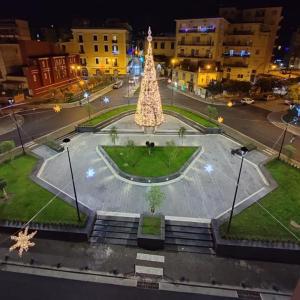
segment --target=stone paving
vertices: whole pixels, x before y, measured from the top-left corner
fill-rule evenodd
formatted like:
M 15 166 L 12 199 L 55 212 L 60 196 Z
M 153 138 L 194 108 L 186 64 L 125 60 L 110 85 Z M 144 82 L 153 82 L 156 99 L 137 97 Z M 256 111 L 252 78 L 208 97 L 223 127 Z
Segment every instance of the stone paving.
M 233 197 L 240 164 L 240 157 L 230 155 L 230 149 L 240 147 L 237 143 L 221 135 L 186 135 L 182 141 L 175 132 L 167 135 L 135 134 L 126 134 L 120 134 L 116 144 L 123 145 L 130 139 L 134 140 L 137 145 L 144 145 L 147 140 L 154 141 L 156 145 L 163 145 L 169 140 L 174 140 L 178 145 L 201 146 L 204 151 L 191 165 L 183 179 L 177 182 L 168 184 L 161 187 L 162 191 L 166 194 L 166 199 L 159 210 L 167 216 L 176 216 L 209 219 L 217 217 L 230 209 Z M 145 195 L 149 187 L 136 185 L 122 181 L 115 177 L 96 151 L 98 145 L 112 145 L 109 134 L 102 133 L 98 134 L 84 133 L 73 138 L 69 146 L 79 201 L 94 210 L 134 213 L 139 213 L 148 210 Z M 38 177 L 59 189 L 71 197 L 73 197 L 69 166 L 66 151 L 49 157 L 50 152 L 38 148 L 34 151 L 45 158 L 45 162 L 38 173 Z M 237 204 L 248 197 L 250 201 L 254 194 L 256 200 L 268 192 L 268 186 L 255 165 L 266 159 L 265 155 L 255 151 L 248 156 L 253 162 L 246 160 L 242 171 L 239 191 L 237 197 Z

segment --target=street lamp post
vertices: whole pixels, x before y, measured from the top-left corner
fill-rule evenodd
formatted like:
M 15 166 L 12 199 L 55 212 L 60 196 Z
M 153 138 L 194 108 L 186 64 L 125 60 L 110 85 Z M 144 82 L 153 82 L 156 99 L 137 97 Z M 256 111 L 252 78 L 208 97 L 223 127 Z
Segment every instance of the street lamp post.
M 9 101 L 11 111 L 15 122 L 19 138 L 19 139 L 21 143 L 22 149 L 22 153 L 24 154 L 26 153 L 25 150 L 23 142 L 20 131 L 18 123 L 14 112 L 13 106 L 14 100 L 12 99 L 7 100 Z
M 278 159 L 280 159 L 280 157 L 283 147 L 287 131 L 289 124 L 290 123 L 287 123 L 285 128 L 281 144 L 278 156 Z
M 236 188 L 235 190 L 234 197 L 233 201 L 230 215 L 228 223 L 227 231 L 227 235 L 230 231 L 230 229 L 232 218 L 237 195 L 240 178 L 243 165 L 244 158 L 247 153 L 248 153 L 248 149 L 245 147 L 241 147 L 241 148 L 237 150 L 240 152 L 241 156 L 241 162 L 238 177 L 236 184 Z
M 63 141 L 66 145 L 68 158 L 69 164 L 71 175 L 73 187 L 74 194 L 75 198 L 76 208 L 77 212 L 78 222 L 81 222 L 80 214 L 79 209 L 77 195 L 75 185 L 73 173 L 71 161 L 69 151 L 69 149 L 67 145 L 70 141 L 70 139 L 69 138 L 65 138 Z

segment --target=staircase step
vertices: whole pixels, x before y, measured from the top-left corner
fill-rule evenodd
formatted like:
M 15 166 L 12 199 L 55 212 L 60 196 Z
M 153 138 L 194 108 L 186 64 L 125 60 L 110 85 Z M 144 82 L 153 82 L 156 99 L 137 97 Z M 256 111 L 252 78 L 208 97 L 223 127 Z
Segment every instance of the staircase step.
M 194 233 L 178 232 L 166 232 L 165 235 L 166 238 L 177 238 L 181 239 L 196 240 L 208 241 L 212 241 L 212 236 L 209 234 L 198 234 Z
M 119 239 L 136 240 L 137 238 L 137 234 L 118 233 L 114 232 L 106 232 L 105 234 L 105 238 L 114 238 Z
M 118 221 L 110 220 L 101 220 L 97 219 L 95 223 L 95 225 L 115 226 L 123 227 L 136 228 L 138 227 L 138 221 L 137 223 L 133 222 Z
M 168 244 L 180 246 L 189 246 L 204 247 L 208 247 L 212 248 L 213 247 L 213 243 L 210 241 L 191 240 L 176 238 L 166 238 L 165 241 L 166 244 Z
M 186 246 L 167 245 L 166 245 L 165 244 L 164 250 L 168 251 L 181 252 L 185 252 L 201 254 L 215 255 L 215 253 L 213 249 L 212 248 L 204 247 Z
M 137 223 L 139 222 L 139 218 L 131 217 L 114 216 L 102 215 L 97 215 L 97 220 L 103 220 L 112 221 L 129 222 L 137 222 Z
M 165 231 L 178 232 L 196 233 L 203 234 L 211 234 L 211 230 L 209 228 L 203 227 L 198 227 L 182 226 L 166 225 L 165 229 L 167 230 Z
M 181 226 L 196 227 L 207 228 L 211 228 L 211 224 L 209 223 L 202 223 L 186 221 L 180 221 L 170 220 L 166 220 L 165 223 L 167 227 L 167 225 L 176 226 Z
M 112 232 L 129 233 L 137 233 L 137 227 L 128 227 L 114 226 L 96 225 L 95 224 L 93 231 L 103 231 Z
M 128 240 L 113 238 L 106 238 L 105 241 L 105 243 L 110 244 L 118 245 L 131 246 L 137 247 L 137 241 L 135 240 Z

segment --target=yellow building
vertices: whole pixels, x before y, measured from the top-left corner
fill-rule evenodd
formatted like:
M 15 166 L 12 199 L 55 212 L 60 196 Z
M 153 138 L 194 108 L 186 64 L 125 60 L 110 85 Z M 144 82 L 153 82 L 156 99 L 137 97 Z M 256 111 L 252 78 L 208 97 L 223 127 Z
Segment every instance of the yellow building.
M 117 28 L 72 28 L 73 39 L 71 41 L 59 43 L 61 47 L 66 53 L 76 54 L 80 54 L 80 60 L 83 67 L 83 75 L 99 75 L 103 73 L 112 75 L 123 74 L 127 74 L 127 69 L 128 59 L 127 52 L 129 48 L 130 38 L 130 33 L 127 29 Z
M 175 44 L 176 40 L 175 36 L 167 35 L 163 36 L 153 36 L 152 39 L 152 49 L 154 57 L 154 58 L 159 56 L 168 58 L 169 59 L 174 57 L 175 55 Z M 147 47 L 148 43 L 146 39 L 145 43 L 146 47 L 145 52 L 147 52 Z
M 236 8 L 223 8 L 219 10 L 220 18 L 211 18 L 176 20 L 176 52 L 175 56 L 176 64 L 175 72 L 173 72 L 173 81 L 177 81 L 178 85 L 188 85 L 191 90 L 208 85 L 211 80 L 220 80 L 224 78 L 236 80 L 253 81 L 256 75 L 262 73 L 268 72 L 271 64 L 273 50 L 277 36 L 277 32 L 280 27 L 279 24 L 282 19 L 281 15 L 282 11 L 282 7 L 273 7 L 269 8 L 261 8 L 240 10 Z M 189 82 L 183 79 L 182 72 L 189 72 L 194 69 L 196 81 Z

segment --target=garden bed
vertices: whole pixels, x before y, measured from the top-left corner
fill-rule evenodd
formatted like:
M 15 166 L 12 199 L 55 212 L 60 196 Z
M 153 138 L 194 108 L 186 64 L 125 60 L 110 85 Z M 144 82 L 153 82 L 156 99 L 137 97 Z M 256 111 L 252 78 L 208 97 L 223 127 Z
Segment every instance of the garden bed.
M 4 178 L 7 182 L 7 186 L 6 190 L 9 196 L 8 200 L 1 200 L 0 205 L 0 220 L 5 220 L 25 222 L 29 220 L 44 206 L 54 197 L 54 195 L 41 187 L 30 179 L 30 176 L 37 163 L 37 159 L 31 156 L 26 155 L 22 155 L 11 161 L 6 162 L 0 165 L 0 178 Z M 34 218 L 34 222 L 46 224 L 77 225 L 84 226 L 86 221 L 87 216 L 82 213 L 81 216 L 81 223 L 78 223 L 76 209 L 72 206 L 61 199 L 57 197 L 37 216 Z

